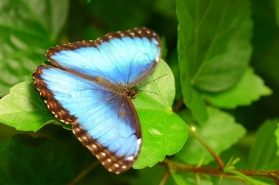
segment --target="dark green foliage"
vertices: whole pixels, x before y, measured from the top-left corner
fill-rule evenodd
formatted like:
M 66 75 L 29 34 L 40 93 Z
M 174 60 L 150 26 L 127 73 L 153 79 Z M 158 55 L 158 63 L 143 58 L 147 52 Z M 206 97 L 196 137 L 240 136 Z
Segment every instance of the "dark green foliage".
M 40 137 L 35 139 L 30 136 L 26 135 L 16 135 L 9 139 L 5 139 L 0 142 L 0 167 L 0 184 L 48 184 L 48 182 L 52 182 L 52 184 L 64 184 L 68 182 L 71 178 L 71 166 L 69 163 L 69 154 L 60 146 L 56 143 L 46 138 Z

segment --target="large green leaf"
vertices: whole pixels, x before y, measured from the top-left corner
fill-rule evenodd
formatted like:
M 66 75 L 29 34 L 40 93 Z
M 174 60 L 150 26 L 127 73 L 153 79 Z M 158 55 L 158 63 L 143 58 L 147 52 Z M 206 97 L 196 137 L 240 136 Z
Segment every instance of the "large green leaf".
M 276 145 L 276 142 L 275 131 L 279 122 L 279 119 L 274 119 L 270 120 L 266 120 L 261 126 L 258 130 L 256 135 L 256 139 L 249 153 L 248 162 L 248 169 L 265 170 L 278 170 L 279 162 L 279 156 L 275 155 L 278 149 Z
M 213 105 L 217 107 L 224 108 L 235 108 L 238 106 L 246 106 L 251 104 L 252 102 L 257 100 L 262 96 L 270 95 L 273 92 L 266 86 L 265 86 L 263 81 L 260 77 L 255 74 L 252 68 L 247 68 L 245 72 L 241 78 L 236 84 L 236 85 L 229 89 L 225 91 L 218 93 L 208 93 L 204 95 L 206 100 Z
M 8 125 L 22 131 L 37 131 L 42 127 L 49 121 L 55 119 L 53 115 L 49 112 L 45 104 L 40 97 L 38 92 L 35 89 L 33 85 L 33 80 L 30 76 L 26 78 L 26 82 L 23 82 L 16 85 L 10 90 L 10 94 L 0 99 L 0 122 L 4 124 Z
M 252 49 L 250 42 L 252 29 L 252 22 L 250 16 L 250 10 L 248 0 L 243 0 L 213 1 L 209 0 L 203 1 L 181 0 L 177 0 L 177 16 L 179 21 L 178 38 L 178 49 L 182 91 L 185 103 L 192 111 L 194 116 L 201 122 L 205 121 L 207 117 L 204 104 L 195 88 L 210 92 L 219 92 L 233 86 L 240 78 L 243 73 L 247 68 Z
M 35 139 L 30 136 L 26 135 L 16 135 L 11 139 L 7 139 L 0 142 L 0 184 L 42 184 L 40 185 L 49 184 L 66 184 L 72 177 L 70 173 L 69 156 L 63 148 L 56 143 L 45 138 L 40 137 Z
M 208 107 L 209 118 L 207 122 L 203 123 L 198 126 L 190 122 L 187 122 L 188 125 L 192 125 L 196 128 L 196 132 L 211 148 L 217 155 L 229 148 L 234 144 L 242 137 L 243 137 L 245 133 L 245 129 L 239 124 L 237 124 L 232 116 L 226 113 L 214 108 Z M 202 164 L 207 164 L 213 160 L 213 158 L 209 152 L 201 145 L 197 139 L 192 136 L 188 140 L 181 151 L 175 155 L 179 160 L 185 163 L 194 165 L 198 164 L 202 161 Z
M 61 1 L 47 0 L 43 1 L 37 0 L 23 0 L 19 1 L 15 0 L 0 0 L 0 10 L 1 14 L 0 21 L 0 61 L 0 72 L 1 76 L 0 81 L 0 97 L 8 93 L 8 89 L 13 85 L 23 80 L 25 76 L 35 69 L 35 68 L 44 58 L 46 49 L 54 45 L 54 40 L 55 42 L 58 33 L 61 29 L 66 20 L 68 9 L 68 0 L 59 0 Z
M 166 155 L 172 155 L 180 150 L 183 146 L 186 140 L 188 135 L 187 131 L 187 127 L 185 123 L 179 116 L 172 112 L 171 108 L 175 95 L 174 78 L 169 67 L 165 62 L 161 61 L 156 69 L 144 82 L 139 85 L 139 87 L 144 84 L 160 77 L 162 77 L 154 82 L 150 83 L 142 88 L 148 92 L 139 92 L 138 98 L 133 101 L 137 110 L 141 123 L 143 135 L 143 144 L 142 148 L 141 153 L 137 161 L 133 167 L 137 169 L 142 168 L 148 166 L 153 166 L 164 159 Z M 149 92 L 153 92 L 158 94 L 150 94 Z
M 203 90 L 213 92 L 218 92 L 226 89 L 232 86 L 238 81 L 248 65 L 252 49 L 250 42 L 252 34 L 252 26 L 250 6 L 247 0 L 227 0 L 217 1 L 207 0 L 203 1 L 181 0 L 177 0 L 177 11 L 179 22 L 179 54 L 181 73 L 187 73 L 187 75 L 190 79 L 191 85 Z M 185 80 L 183 77 L 182 85 Z M 185 57 L 184 61 L 180 60 Z

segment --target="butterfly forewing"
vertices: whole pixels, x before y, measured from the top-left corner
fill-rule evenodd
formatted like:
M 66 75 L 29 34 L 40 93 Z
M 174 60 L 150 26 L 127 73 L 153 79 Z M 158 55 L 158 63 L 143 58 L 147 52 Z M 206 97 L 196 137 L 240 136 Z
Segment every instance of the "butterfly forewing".
M 48 108 L 55 116 L 59 120 L 68 124 L 72 124 L 74 134 L 100 161 L 109 171 L 116 173 L 121 173 L 131 168 L 138 156 L 140 151 L 142 138 L 139 119 L 131 100 L 130 94 L 133 94 L 131 88 L 143 80 L 152 71 L 159 61 L 161 54 L 161 49 L 159 37 L 151 30 L 144 28 L 136 28 L 136 29 L 123 32 L 113 32 L 106 35 L 95 41 L 83 41 L 59 46 L 49 49 L 46 57 L 52 65 L 39 66 L 33 74 L 35 88 L 37 88 L 43 98 L 44 98 Z
M 62 68 L 65 70 L 73 70 L 82 74 L 92 76 L 99 76 L 108 80 L 116 84 L 120 83 L 124 85 L 134 86 L 144 79 L 152 71 L 159 61 L 161 54 L 161 45 L 160 40 L 156 33 L 149 29 L 145 28 L 135 28 L 137 29 L 121 32 L 112 32 L 94 41 L 83 41 L 59 46 L 49 49 L 46 57 L 54 66 Z

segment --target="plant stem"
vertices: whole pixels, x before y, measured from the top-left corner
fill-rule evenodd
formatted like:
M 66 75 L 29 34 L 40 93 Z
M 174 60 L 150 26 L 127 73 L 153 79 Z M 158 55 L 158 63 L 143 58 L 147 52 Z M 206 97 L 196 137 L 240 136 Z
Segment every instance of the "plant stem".
M 221 170 L 222 169 L 224 168 L 224 164 L 220 157 L 213 151 L 201 137 L 194 131 L 188 126 L 188 131 L 202 144 L 213 157 L 218 164 Z
M 259 177 L 270 178 L 274 179 L 274 177 L 278 177 L 279 175 L 279 170 L 234 170 L 233 169 L 234 173 L 231 172 L 233 171 L 227 168 L 224 168 L 224 170 L 214 167 L 205 167 L 203 166 L 199 167 L 188 165 L 187 165 L 173 161 L 168 159 L 163 159 L 165 160 L 161 163 L 164 165 L 168 167 L 173 169 L 187 172 L 191 172 L 195 173 L 204 174 L 215 176 L 230 175 L 230 176 L 236 172 L 238 172 L 243 174 L 247 176 Z
M 159 185 L 165 185 L 168 178 L 170 174 L 168 170 L 167 169 L 164 173 L 160 182 Z
M 184 102 L 183 103 L 183 98 L 179 98 L 177 102 L 176 103 L 173 108 L 173 112 L 178 112 L 182 106 Z

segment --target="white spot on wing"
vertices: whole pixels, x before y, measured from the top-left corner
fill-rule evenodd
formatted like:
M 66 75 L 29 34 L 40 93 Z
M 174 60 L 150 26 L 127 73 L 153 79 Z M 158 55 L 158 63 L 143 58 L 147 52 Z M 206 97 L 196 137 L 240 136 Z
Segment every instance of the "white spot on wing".
M 141 138 L 140 138 L 138 139 L 137 140 L 137 145 L 140 145 L 142 141 L 141 142 Z
M 126 157 L 125 160 L 129 161 L 133 161 L 134 160 L 134 156 L 128 156 L 130 157 Z
M 113 161 L 109 158 L 107 158 L 107 162 L 110 163 Z
M 156 39 L 152 39 L 152 42 L 157 45 L 159 45 L 159 43 Z
M 104 158 L 106 155 L 106 153 L 102 152 L 100 153 Z

